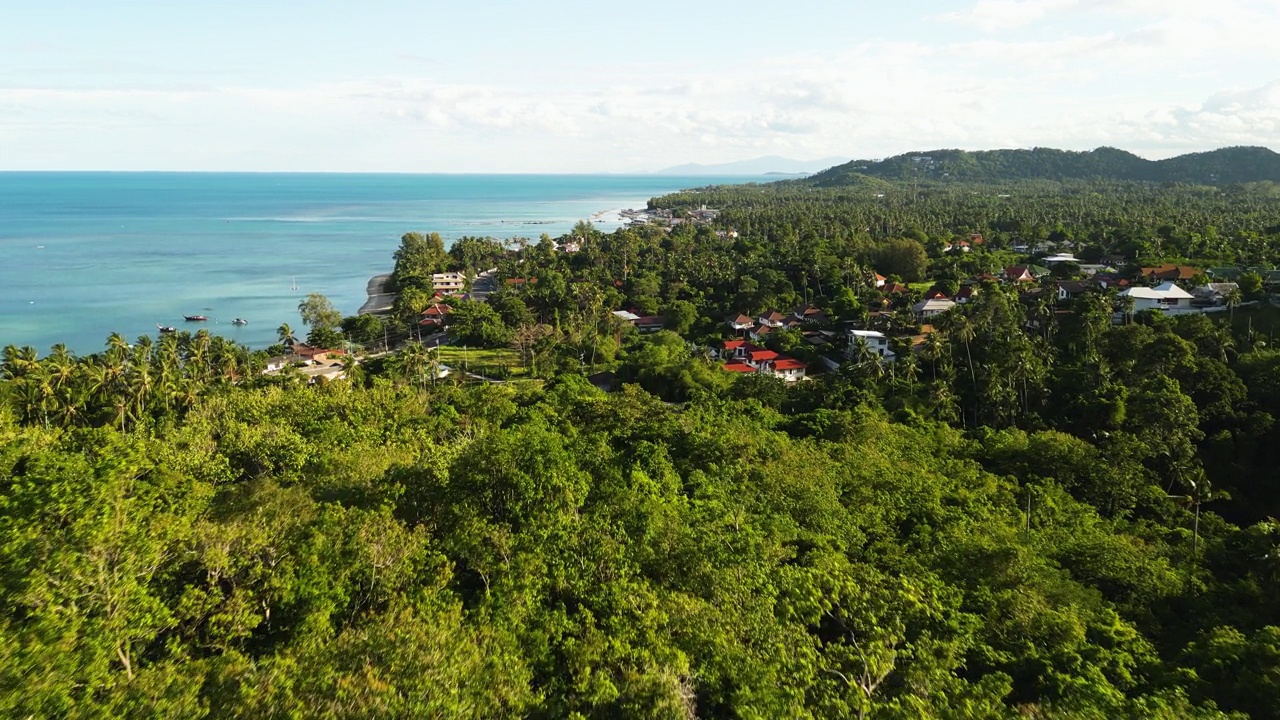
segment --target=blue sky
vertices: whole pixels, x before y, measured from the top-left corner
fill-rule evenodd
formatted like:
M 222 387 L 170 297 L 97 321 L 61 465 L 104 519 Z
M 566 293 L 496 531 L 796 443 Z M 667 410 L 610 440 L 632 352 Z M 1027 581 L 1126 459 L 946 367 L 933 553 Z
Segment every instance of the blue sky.
M 914 149 L 1048 146 L 1077 149 L 1113 144 L 1152 158 L 1242 143 L 1280 147 L 1280 8 L 1275 0 L 1005 0 L 876 3 L 860 1 L 586 3 L 292 2 L 89 2 L 0 0 L 0 169 L 245 170 L 449 172 L 634 172 L 689 162 L 722 162 L 775 154 L 796 158 L 879 157 Z

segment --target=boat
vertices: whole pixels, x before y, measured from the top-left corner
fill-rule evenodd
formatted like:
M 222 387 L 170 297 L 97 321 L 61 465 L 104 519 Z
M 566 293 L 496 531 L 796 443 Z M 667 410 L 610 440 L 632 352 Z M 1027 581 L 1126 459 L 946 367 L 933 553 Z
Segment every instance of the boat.
M 248 325 L 248 321 L 242 318 L 235 318 L 232 322 L 233 325 L 240 326 Z
M 169 334 L 177 332 L 177 328 L 173 326 L 163 326 L 157 323 L 156 327 L 159 333 L 164 334 Z
M 202 322 L 208 320 L 207 316 L 203 315 L 184 315 L 185 321 L 190 322 Z

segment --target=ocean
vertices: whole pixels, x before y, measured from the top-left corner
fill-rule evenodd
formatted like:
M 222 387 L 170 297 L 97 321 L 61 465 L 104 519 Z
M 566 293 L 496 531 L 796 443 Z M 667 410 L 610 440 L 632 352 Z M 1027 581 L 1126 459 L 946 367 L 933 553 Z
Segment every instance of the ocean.
M 555 237 L 603 211 L 642 207 L 650 197 L 681 189 L 719 183 L 768 181 L 761 177 L 690 177 L 643 175 L 473 175 L 28 172 L 0 172 L 0 345 L 32 345 L 43 354 L 59 341 L 80 354 L 102 350 L 108 333 L 119 332 L 128 338 L 155 333 L 157 323 L 192 330 L 204 327 L 257 350 L 275 342 L 275 328 L 285 321 L 302 331 L 296 304 L 311 291 L 326 294 L 343 314 L 354 314 L 363 302 L 369 277 L 390 271 L 400 236 L 409 231 L 438 232 L 449 242 L 461 236 L 527 237 L 535 241 L 543 232 Z M 608 232 L 619 226 L 616 215 L 607 215 L 596 226 Z M 183 315 L 208 315 L 208 323 L 184 323 Z M 237 316 L 250 321 L 244 327 L 230 324 Z

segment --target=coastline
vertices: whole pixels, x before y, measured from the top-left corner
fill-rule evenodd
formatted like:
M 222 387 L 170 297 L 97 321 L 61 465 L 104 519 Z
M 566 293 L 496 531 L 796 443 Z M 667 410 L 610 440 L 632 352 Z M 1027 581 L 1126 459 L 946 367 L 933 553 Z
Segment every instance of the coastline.
M 372 276 L 366 284 L 366 300 L 357 311 L 357 315 L 376 314 L 384 314 L 390 311 L 396 298 L 396 294 L 386 292 L 386 286 L 391 278 L 391 273 Z

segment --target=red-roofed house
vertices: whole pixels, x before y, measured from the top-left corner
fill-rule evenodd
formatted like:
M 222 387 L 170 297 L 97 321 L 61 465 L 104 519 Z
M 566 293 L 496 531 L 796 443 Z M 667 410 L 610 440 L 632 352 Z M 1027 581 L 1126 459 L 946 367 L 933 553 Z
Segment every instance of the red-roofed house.
M 947 295 L 938 288 L 932 288 L 923 295 L 922 300 L 949 299 Z
M 771 311 L 763 314 L 759 318 L 759 323 L 771 327 L 782 327 L 787 316 L 777 311 Z
M 735 331 L 741 331 L 750 330 L 754 324 L 754 320 L 745 314 L 741 313 L 736 313 L 726 318 L 726 324 Z
M 804 379 L 806 370 L 806 366 L 804 362 L 790 358 L 780 357 L 768 363 L 768 371 L 787 382 L 793 382 Z
M 753 367 L 758 368 L 764 363 L 775 360 L 781 357 L 777 352 L 763 349 L 755 349 L 746 354 L 745 362 Z
M 729 362 L 723 366 L 723 370 L 730 372 L 743 373 L 752 373 L 756 372 L 756 369 L 744 363 L 735 361 L 736 362 Z
M 877 273 L 874 274 L 875 282 L 875 287 L 879 288 L 883 288 L 888 278 Z
M 1004 271 L 1006 279 L 1011 282 L 1034 282 L 1035 278 L 1026 266 L 1017 265 L 1008 267 Z
M 447 315 L 452 309 L 450 306 L 439 303 L 434 303 L 423 312 L 419 325 L 429 327 L 443 327 L 445 323 Z

